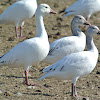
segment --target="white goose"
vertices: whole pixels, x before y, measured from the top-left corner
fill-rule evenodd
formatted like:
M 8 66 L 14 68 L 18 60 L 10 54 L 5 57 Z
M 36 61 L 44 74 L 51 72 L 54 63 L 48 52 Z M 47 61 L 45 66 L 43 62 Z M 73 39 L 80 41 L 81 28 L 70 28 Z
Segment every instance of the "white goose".
M 92 26 L 89 26 L 86 32 L 86 37 L 87 51 L 78 52 L 76 53 L 72 53 L 64 57 L 52 65 L 51 65 L 44 70 L 43 69 L 44 74 L 43 76 L 38 79 L 38 80 L 48 77 L 53 77 L 58 79 L 67 80 L 72 80 L 72 96 L 77 96 L 76 87 L 76 82 L 78 79 L 78 78 L 86 75 L 90 73 L 95 67 L 97 62 L 98 56 L 98 51 L 93 41 L 93 39 L 92 35 L 95 34 L 100 34 L 100 31 L 98 27 L 96 26 L 90 25 Z M 80 42 L 79 43 L 80 45 Z
M 15 25 L 15 29 L 16 37 L 19 37 L 17 33 L 18 29 L 18 25 L 20 25 L 20 37 L 22 37 L 22 28 L 24 24 L 24 21 L 30 18 L 34 15 L 37 8 L 37 0 L 20 0 L 16 2 L 9 6 L 0 16 L 0 24 L 14 24 Z
M 64 10 L 60 12 L 64 12 L 65 14 L 64 13 L 63 17 L 71 15 L 81 15 L 86 17 L 86 20 L 88 20 L 92 14 L 97 12 L 100 11 L 100 0 L 77 0 L 76 2 Z
M 51 9 L 47 4 L 43 4 L 39 5 L 36 11 L 35 17 L 36 27 L 36 37 L 34 37 L 30 39 L 28 39 L 18 44 L 9 51 L 0 57 L 0 66 L 6 65 L 15 67 L 15 66 L 19 67 L 17 66 L 22 67 L 20 66 L 25 67 L 25 82 L 27 85 L 31 85 L 28 80 L 28 76 L 29 68 L 33 65 L 43 60 L 47 55 L 49 51 L 49 45 L 47 33 L 44 26 L 43 20 L 43 16 L 48 14 L 51 13 L 55 14 L 56 12 Z
M 86 42 L 86 38 L 85 34 L 81 31 L 80 31 L 78 27 L 81 25 L 89 25 L 89 21 L 88 23 L 83 16 L 79 15 L 78 15 L 74 17 L 71 23 L 71 28 L 72 34 L 75 36 L 69 36 L 61 38 L 56 40 L 50 44 L 50 48 L 48 56 L 43 60 L 45 62 L 51 64 L 55 63 L 57 61 L 68 54 L 72 53 L 77 52 L 83 51 L 85 48 Z

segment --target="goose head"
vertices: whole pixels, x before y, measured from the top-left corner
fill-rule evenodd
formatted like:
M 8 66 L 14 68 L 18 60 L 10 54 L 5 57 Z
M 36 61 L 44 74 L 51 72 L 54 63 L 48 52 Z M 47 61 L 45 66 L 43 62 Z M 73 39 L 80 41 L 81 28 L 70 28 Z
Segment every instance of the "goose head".
M 36 14 L 37 12 L 39 16 L 40 15 L 44 16 L 48 14 L 56 14 L 56 12 L 50 8 L 50 6 L 46 4 L 40 4 L 37 9 L 36 12 Z
M 100 31 L 98 27 L 94 25 L 90 25 L 87 29 L 86 34 L 87 35 L 99 34 L 100 36 Z
M 72 24 L 75 24 L 76 26 L 83 25 L 89 25 L 91 24 L 87 21 L 86 20 L 83 16 L 79 15 L 78 15 L 74 17 L 72 21 Z

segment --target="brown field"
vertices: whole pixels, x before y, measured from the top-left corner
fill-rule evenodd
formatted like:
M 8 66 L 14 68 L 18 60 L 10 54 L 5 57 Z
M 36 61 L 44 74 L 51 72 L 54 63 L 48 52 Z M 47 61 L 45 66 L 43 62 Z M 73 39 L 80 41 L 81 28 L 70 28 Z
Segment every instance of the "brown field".
M 16 67 L 12 68 L 7 66 L 4 66 L 0 67 L 0 100 L 75 100 L 69 95 L 71 95 L 70 90 L 71 92 L 71 81 L 62 81 L 53 79 L 46 79 L 39 81 L 36 80 L 37 78 L 41 76 L 41 69 L 45 68 L 48 65 L 44 63 L 41 63 L 37 65 L 30 68 L 30 76 L 29 78 L 30 82 L 35 82 L 33 83 L 38 84 L 38 86 L 32 87 L 24 85 L 24 68 L 14 68 Z M 81 78 L 77 81 L 77 91 L 79 95 L 84 97 L 84 99 L 82 100 L 100 100 L 100 60 L 98 60 L 98 62 L 95 68 L 92 72 L 92 73 L 85 77 Z M 43 18 L 45 19 L 44 21 L 47 32 L 49 36 L 49 41 L 51 42 L 61 37 L 72 35 L 70 29 L 70 23 L 73 17 L 74 16 L 64 17 L 66 18 L 61 18 L 61 14 L 58 14 L 54 15 L 49 15 Z M 22 39 L 16 39 L 15 37 L 14 26 L 12 25 L 1 25 L 0 23 L 0 56 L 9 50 L 14 46 L 22 41 L 24 40 Z M 69 6 L 71 4 L 77 0 L 37 0 L 38 4 L 45 3 L 47 3 L 53 9 L 58 12 L 64 8 Z M 26 39 L 30 38 L 34 36 L 35 36 L 36 28 L 34 20 L 34 17 L 26 21 L 23 30 L 23 34 L 25 38 Z M 92 15 L 89 21 L 91 24 L 96 25 L 100 28 L 100 13 L 97 13 Z M 15 1 L 14 0 L 10 0 L 12 1 L 10 3 L 5 0 L 0 0 L 0 12 L 1 14 L 4 10 L 6 8 L 11 4 Z M 100 52 L 100 36 L 94 36 L 94 40 L 97 47 Z

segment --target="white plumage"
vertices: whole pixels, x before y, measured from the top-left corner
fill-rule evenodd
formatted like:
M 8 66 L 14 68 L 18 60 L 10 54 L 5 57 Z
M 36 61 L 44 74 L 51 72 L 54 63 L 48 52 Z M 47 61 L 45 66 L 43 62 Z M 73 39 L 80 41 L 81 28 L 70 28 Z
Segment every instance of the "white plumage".
M 9 51 L 2 56 L 0 58 L 0 66 L 4 65 L 13 66 L 13 67 L 17 66 L 22 67 L 20 66 L 25 67 L 25 82 L 27 85 L 31 85 L 28 80 L 28 71 L 31 66 L 35 64 L 36 64 L 44 59 L 47 55 L 49 51 L 49 45 L 47 33 L 44 26 L 43 20 L 43 16 L 48 14 L 51 13 L 57 13 L 52 10 L 51 9 L 47 4 L 42 4 L 37 8 L 35 16 L 36 28 L 36 37 L 34 37 L 30 39 L 24 41 L 18 44 Z
M 55 63 L 47 67 L 43 70 L 43 74 L 44 72 L 43 76 L 38 79 L 38 80 L 48 77 L 53 77 L 58 79 L 67 80 L 72 80 L 72 96 L 77 96 L 76 87 L 75 87 L 77 79 L 80 77 L 84 76 L 90 73 L 95 67 L 97 62 L 98 56 L 98 51 L 93 41 L 92 35 L 95 34 L 100 34 L 100 31 L 98 27 L 92 25 L 90 26 L 89 26 L 86 32 L 86 37 L 87 51 L 78 52 L 76 53 L 72 53 L 64 57 Z
M 60 59 L 68 54 L 76 52 L 83 51 L 85 48 L 86 42 L 86 38 L 85 34 L 81 31 L 80 31 L 78 27 L 81 25 L 89 25 L 89 21 L 88 23 L 83 16 L 79 15 L 78 15 L 74 17 L 71 23 L 71 28 L 72 34 L 75 36 L 69 36 L 63 37 L 59 39 L 56 40 L 50 44 L 50 48 L 48 56 L 43 60 L 44 62 L 52 64 L 59 60 Z
M 78 0 L 73 4 L 71 5 L 63 11 L 60 11 L 65 13 L 63 16 L 63 17 L 71 15 L 81 15 L 85 17 L 86 17 L 87 21 L 89 19 L 91 15 L 99 11 L 100 11 L 100 0 Z
M 22 26 L 24 25 L 24 21 L 30 18 L 34 15 L 37 8 L 37 0 L 20 0 L 16 2 L 11 5 L 5 10 L 4 11 L 0 16 L 0 24 L 14 24 L 15 25 L 15 29 L 16 37 L 19 37 L 17 33 L 18 27 L 19 24 L 20 26 L 20 37 L 22 37 Z

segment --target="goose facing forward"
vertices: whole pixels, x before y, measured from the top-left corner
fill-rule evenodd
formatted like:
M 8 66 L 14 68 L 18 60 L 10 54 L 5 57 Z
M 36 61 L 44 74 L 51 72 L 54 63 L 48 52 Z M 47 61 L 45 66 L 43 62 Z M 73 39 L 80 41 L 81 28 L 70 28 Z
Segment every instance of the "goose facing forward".
M 87 51 L 78 52 L 76 53 L 72 53 L 64 57 L 52 65 L 50 65 L 47 69 L 43 70 L 44 75 L 38 79 L 38 80 L 48 77 L 53 77 L 58 79 L 67 80 L 72 80 L 72 96 L 78 96 L 76 90 L 76 82 L 78 79 L 78 78 L 86 75 L 90 73 L 95 67 L 97 62 L 98 56 L 98 51 L 93 41 L 93 39 L 92 35 L 95 34 L 100 34 L 100 31 L 98 27 L 96 26 L 92 26 L 94 25 L 90 26 L 89 26 L 86 32 L 86 37 Z
M 24 24 L 24 21 L 30 18 L 34 15 L 37 8 L 37 0 L 20 0 L 16 2 L 9 6 L 0 16 L 0 24 L 14 24 L 15 26 L 15 31 L 16 37 L 19 37 L 18 34 L 18 25 L 20 25 L 20 36 L 21 38 L 22 36 L 22 28 Z
M 63 57 L 66 56 L 66 55 L 71 53 L 83 51 L 85 48 L 86 42 L 86 38 L 85 34 L 81 31 L 80 31 L 78 27 L 81 25 L 89 25 L 89 22 L 84 19 L 86 18 L 82 17 L 84 16 L 78 15 L 74 17 L 71 23 L 71 28 L 72 34 L 75 36 L 69 36 L 58 39 L 51 43 L 50 46 L 49 54 L 48 55 L 43 61 L 47 63 L 52 64 L 59 60 Z
M 49 51 L 49 45 L 47 33 L 44 26 L 43 20 L 43 16 L 44 16 L 51 13 L 52 14 L 56 14 L 56 12 L 51 9 L 47 4 L 40 4 L 37 9 L 36 12 L 35 16 L 36 28 L 36 37 L 31 38 L 24 41 L 18 44 L 9 51 L 0 57 L 0 66 L 6 65 L 10 66 L 14 66 L 12 67 L 16 66 L 19 67 L 17 66 L 21 67 L 21 66 L 25 67 L 25 82 L 27 85 L 31 85 L 28 80 L 28 75 L 29 69 L 31 66 L 36 64 L 44 59 L 47 55 Z
M 88 20 L 92 14 L 96 13 L 96 12 L 100 11 L 100 0 L 77 0 L 76 2 L 67 8 L 60 12 L 60 13 L 64 12 L 65 14 L 64 13 L 63 17 L 71 15 L 81 15 L 87 18 L 85 19 Z

